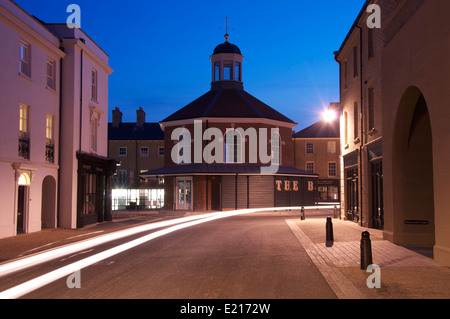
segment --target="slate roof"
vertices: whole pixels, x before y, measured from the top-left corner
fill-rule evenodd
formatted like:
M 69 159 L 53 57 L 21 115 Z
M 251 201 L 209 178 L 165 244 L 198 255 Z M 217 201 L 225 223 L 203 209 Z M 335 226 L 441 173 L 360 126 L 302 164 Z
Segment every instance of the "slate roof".
M 187 165 L 180 165 L 168 166 L 158 169 L 141 174 L 139 175 L 144 176 L 168 175 L 197 174 L 215 174 L 219 175 L 226 174 L 261 174 L 261 166 L 259 165 L 226 164 L 191 164 Z M 284 175 L 305 176 L 318 177 L 317 174 L 308 172 L 291 167 L 285 166 L 280 166 L 276 174 L 277 175 Z
M 113 127 L 112 123 L 108 123 L 108 140 L 164 140 L 164 133 L 160 127 L 159 123 L 144 123 L 143 127 L 139 127 L 134 123 L 120 123 L 118 127 Z
M 234 88 L 226 89 L 221 88 L 217 90 L 211 90 L 186 106 L 166 118 L 161 122 L 167 122 L 188 119 L 202 118 L 206 117 L 213 118 L 253 118 L 270 119 L 295 124 L 293 121 L 245 91 L 241 89 Z
M 294 138 L 340 138 L 340 125 L 338 119 L 330 123 L 325 121 L 320 121 L 298 132 L 293 135 Z

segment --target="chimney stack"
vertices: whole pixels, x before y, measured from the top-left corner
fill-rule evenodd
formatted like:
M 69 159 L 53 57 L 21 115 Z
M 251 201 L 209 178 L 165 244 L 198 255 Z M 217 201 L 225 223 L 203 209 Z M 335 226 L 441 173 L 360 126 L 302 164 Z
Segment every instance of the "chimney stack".
M 136 112 L 137 114 L 137 120 L 136 124 L 138 127 L 142 127 L 144 125 L 145 121 L 145 116 L 146 114 L 142 108 L 141 106 Z
M 117 106 L 112 112 L 112 123 L 113 127 L 118 127 L 122 122 L 122 113 Z

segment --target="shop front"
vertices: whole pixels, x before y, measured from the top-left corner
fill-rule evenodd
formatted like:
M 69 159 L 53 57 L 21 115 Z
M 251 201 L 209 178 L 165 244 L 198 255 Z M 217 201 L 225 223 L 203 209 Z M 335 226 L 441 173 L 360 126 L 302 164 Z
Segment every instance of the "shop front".
M 108 221 L 112 221 L 111 208 L 112 210 L 111 195 L 111 178 L 114 172 L 116 164 L 114 160 L 83 153 L 77 153 L 78 165 L 78 182 L 77 213 L 77 228 L 81 228 L 87 225 L 99 222 Z

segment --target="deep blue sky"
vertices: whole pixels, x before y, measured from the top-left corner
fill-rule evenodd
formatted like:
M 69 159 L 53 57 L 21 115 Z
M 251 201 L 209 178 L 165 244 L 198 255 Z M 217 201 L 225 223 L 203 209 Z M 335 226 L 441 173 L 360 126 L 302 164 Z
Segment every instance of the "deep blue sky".
M 225 26 L 225 16 L 229 17 L 229 41 L 239 46 L 244 56 L 243 67 L 244 89 L 248 92 L 298 123 L 296 130 L 300 130 L 320 120 L 320 111 L 331 102 L 339 102 L 338 64 L 334 61 L 333 52 L 338 50 L 363 5 L 364 0 L 324 0 L 320 1 L 294 0 L 211 1 L 179 0 L 14 0 L 26 11 L 46 22 L 65 22 L 69 15 L 66 11 L 68 4 L 75 3 L 81 6 L 81 27 L 110 57 L 110 65 L 114 70 L 109 82 L 109 119 L 113 108 L 117 106 L 123 111 L 123 121 L 134 122 L 137 108 L 143 107 L 147 115 L 147 121 L 160 121 L 205 93 L 210 89 L 211 75 L 210 56 L 217 44 L 224 42 Z

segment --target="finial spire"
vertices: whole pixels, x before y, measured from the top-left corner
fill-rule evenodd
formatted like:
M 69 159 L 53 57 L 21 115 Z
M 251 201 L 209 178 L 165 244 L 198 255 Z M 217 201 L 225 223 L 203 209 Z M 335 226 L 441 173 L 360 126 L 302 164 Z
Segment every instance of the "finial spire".
M 226 33 L 224 37 L 225 37 L 226 42 L 228 42 L 229 37 L 228 32 L 228 17 L 226 17 L 226 21 L 225 23 L 226 29 Z

